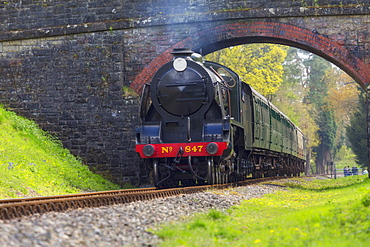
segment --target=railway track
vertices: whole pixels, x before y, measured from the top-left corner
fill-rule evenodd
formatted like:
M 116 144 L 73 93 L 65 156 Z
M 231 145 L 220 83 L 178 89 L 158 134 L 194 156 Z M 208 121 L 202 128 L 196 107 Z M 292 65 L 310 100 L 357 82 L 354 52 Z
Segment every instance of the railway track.
M 241 182 L 218 185 L 209 185 L 190 187 L 185 187 L 165 189 L 150 188 L 134 189 L 107 191 L 54 196 L 28 198 L 10 199 L 6 199 L 0 200 L 0 220 L 9 220 L 31 215 L 36 214 L 41 214 L 54 211 L 57 212 L 82 208 L 106 206 L 116 204 L 121 204 L 133 202 L 167 197 L 184 194 L 188 194 L 200 192 L 211 189 L 221 189 L 233 186 L 241 186 L 261 183 L 270 180 L 282 179 L 288 177 L 276 177 L 272 178 L 249 179 Z

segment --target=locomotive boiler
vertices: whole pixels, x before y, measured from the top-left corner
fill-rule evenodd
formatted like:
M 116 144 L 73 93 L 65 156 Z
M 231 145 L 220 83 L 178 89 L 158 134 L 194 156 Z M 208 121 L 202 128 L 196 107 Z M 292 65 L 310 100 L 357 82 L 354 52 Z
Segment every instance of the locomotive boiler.
M 202 56 L 185 48 L 180 48 L 173 51 L 174 59 L 161 67 L 155 74 L 151 82 L 144 86 L 141 99 L 140 112 L 141 125 L 136 128 L 136 151 L 140 156 L 145 164 L 145 169 L 150 173 L 155 185 L 161 187 L 170 187 L 182 185 L 201 184 L 217 184 L 244 180 L 248 177 L 260 177 L 284 175 L 298 175 L 304 171 L 305 157 L 305 143 L 303 134 L 290 120 L 264 97 L 246 83 L 242 82 L 237 74 L 227 67 L 213 62 L 203 61 Z

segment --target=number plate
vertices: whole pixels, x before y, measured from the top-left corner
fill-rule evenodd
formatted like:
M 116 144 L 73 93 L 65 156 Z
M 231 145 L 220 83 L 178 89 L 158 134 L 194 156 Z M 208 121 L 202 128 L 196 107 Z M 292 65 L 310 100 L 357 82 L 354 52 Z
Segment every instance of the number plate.
M 149 157 L 145 156 L 142 151 L 143 147 L 148 144 L 136 145 L 136 152 L 138 152 L 142 158 L 151 158 L 172 157 L 176 157 L 181 147 L 184 151 L 181 157 L 194 156 L 211 156 L 207 151 L 206 148 L 209 143 L 207 142 L 202 142 L 200 143 L 178 143 L 156 144 L 149 144 L 154 147 L 155 151 L 153 155 Z M 221 156 L 223 152 L 227 147 L 227 142 L 217 142 L 218 148 L 218 152 L 212 155 L 213 156 Z

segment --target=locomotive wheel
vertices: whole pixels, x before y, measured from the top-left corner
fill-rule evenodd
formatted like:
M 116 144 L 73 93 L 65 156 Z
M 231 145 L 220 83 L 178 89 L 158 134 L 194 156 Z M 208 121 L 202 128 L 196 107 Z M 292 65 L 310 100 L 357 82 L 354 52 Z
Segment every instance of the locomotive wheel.
M 218 168 L 214 166 L 213 170 L 214 178 L 214 184 L 219 184 L 220 183 L 219 179 L 219 175 Z
M 252 177 L 255 178 L 262 178 L 262 173 L 258 171 L 254 171 L 252 174 Z
M 216 169 L 217 183 L 218 184 L 222 184 L 222 176 L 221 171 L 220 173 L 218 166 Z
M 229 183 L 230 179 L 230 173 L 228 172 L 227 171 L 224 175 L 224 181 L 225 185 L 227 183 Z
M 158 159 L 154 159 L 153 162 L 153 174 L 154 182 L 154 186 L 157 186 L 158 182 L 159 184 L 160 178 L 159 167 L 159 163 Z
M 208 184 L 215 184 L 216 177 L 214 164 L 213 159 L 212 157 L 211 157 L 207 159 L 207 167 L 208 171 L 206 172 L 208 172 L 207 177 L 208 175 Z
M 221 179 L 220 183 L 223 184 L 229 183 L 228 182 L 229 178 L 229 174 L 226 172 L 224 173 L 220 173 L 220 177 Z

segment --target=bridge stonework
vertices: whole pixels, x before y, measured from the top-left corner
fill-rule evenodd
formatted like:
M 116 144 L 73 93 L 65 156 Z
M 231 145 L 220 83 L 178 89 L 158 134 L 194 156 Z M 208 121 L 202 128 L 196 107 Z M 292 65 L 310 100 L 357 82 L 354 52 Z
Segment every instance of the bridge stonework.
M 114 0 L 110 1 L 94 0 L 69 1 L 65 0 L 11 0 L 0 2 L 0 103 L 26 117 L 35 120 L 44 129 L 56 134 L 64 145 L 91 167 L 110 176 L 113 181 L 120 183 L 128 182 L 139 183 L 139 162 L 134 150 L 134 129 L 138 122 L 138 97 L 130 88 L 139 93 L 143 84 L 149 82 L 157 68 L 171 59 L 170 51 L 176 47 L 188 47 L 203 54 L 234 45 L 258 42 L 278 43 L 293 46 L 313 52 L 331 61 L 347 72 L 365 89 L 370 83 L 369 67 L 370 59 L 370 5 L 369 1 L 349 0 L 309 0 L 305 1 L 283 0 L 237 0 L 229 1 L 187 0 L 180 2 L 167 0 Z

